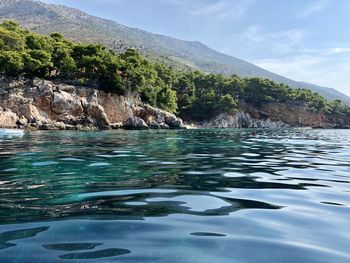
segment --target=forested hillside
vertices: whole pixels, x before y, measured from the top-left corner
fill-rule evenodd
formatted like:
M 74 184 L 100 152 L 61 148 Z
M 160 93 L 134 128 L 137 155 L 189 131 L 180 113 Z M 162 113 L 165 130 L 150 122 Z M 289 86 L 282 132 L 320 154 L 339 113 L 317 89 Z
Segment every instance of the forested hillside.
M 207 120 L 220 113 L 234 113 L 240 100 L 256 106 L 269 102 L 276 102 L 306 106 L 310 111 L 321 112 L 336 112 L 344 114 L 349 112 L 349 108 L 343 105 L 338 101 L 329 102 L 317 93 L 306 89 L 293 89 L 284 84 L 280 84 L 267 79 L 255 78 L 242 78 L 238 76 L 227 77 L 221 74 L 208 74 L 198 71 L 178 72 L 163 64 L 146 59 L 134 49 L 128 49 L 124 52 L 118 54 L 102 45 L 94 44 L 84 44 L 70 41 L 58 33 L 52 33 L 48 36 L 40 35 L 22 28 L 15 22 L 11 20 L 5 20 L 0 26 L 0 74 L 9 77 L 38 77 L 69 82 L 73 81 L 77 84 L 96 87 L 105 91 L 124 95 L 133 94 L 138 94 L 144 102 L 171 112 L 176 112 L 181 116 L 187 119 L 199 121 Z
M 184 41 L 162 35 L 154 34 L 138 29 L 125 26 L 118 23 L 89 15 L 76 9 L 56 5 L 46 4 L 39 1 L 27 0 L 0 0 L 0 19 L 12 18 L 20 22 L 21 25 L 38 33 L 49 35 L 52 32 L 59 32 L 65 35 L 69 39 L 75 41 L 81 41 L 87 43 L 97 43 L 102 44 L 112 49 L 117 52 L 122 52 L 129 48 L 135 48 L 152 60 L 163 63 L 177 70 L 198 70 L 209 73 L 215 73 L 227 75 L 229 76 L 233 74 L 243 77 L 260 77 L 265 78 L 288 85 L 293 88 L 307 88 L 317 92 L 328 99 L 340 99 L 346 103 L 350 103 L 350 98 L 334 89 L 320 87 L 315 85 L 294 81 L 265 70 L 243 60 L 223 54 L 212 49 L 199 42 Z

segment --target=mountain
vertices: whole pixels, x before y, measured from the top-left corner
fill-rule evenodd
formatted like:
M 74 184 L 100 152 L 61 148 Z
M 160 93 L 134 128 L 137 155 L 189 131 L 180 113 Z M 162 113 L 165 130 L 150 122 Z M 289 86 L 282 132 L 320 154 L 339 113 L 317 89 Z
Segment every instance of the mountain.
M 96 43 L 102 43 L 118 51 L 130 47 L 138 48 L 145 55 L 179 69 L 189 68 L 201 70 L 206 72 L 221 73 L 230 75 L 235 74 L 246 77 L 264 77 L 275 81 L 284 83 L 294 88 L 307 88 L 317 92 L 328 99 L 340 99 L 345 103 L 350 104 L 350 98 L 337 90 L 302 82 L 298 82 L 268 71 L 245 61 L 216 51 L 199 42 L 185 41 L 166 36 L 151 33 L 135 28 L 127 27 L 116 22 L 89 15 L 79 10 L 59 5 L 48 4 L 33 0 L 0 0 L 0 19 L 10 18 L 19 21 L 22 26 L 42 34 L 48 34 L 54 32 L 61 32 L 68 38 L 77 41 Z

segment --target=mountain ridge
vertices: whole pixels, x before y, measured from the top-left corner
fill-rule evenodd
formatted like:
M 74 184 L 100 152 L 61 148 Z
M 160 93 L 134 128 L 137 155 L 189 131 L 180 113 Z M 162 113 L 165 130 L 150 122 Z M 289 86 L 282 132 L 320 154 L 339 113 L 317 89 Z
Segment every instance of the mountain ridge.
M 138 28 L 126 26 L 114 21 L 90 15 L 78 9 L 64 6 L 44 3 L 36 0 L 0 0 L 0 20 L 6 18 L 11 18 L 20 22 L 22 26 L 42 34 L 48 34 L 54 32 L 58 32 L 63 33 L 66 37 L 76 41 L 96 43 L 101 43 L 117 51 L 129 47 L 137 48 L 146 55 L 179 69 L 192 69 L 199 70 L 210 73 L 220 73 L 228 75 L 235 74 L 244 77 L 262 77 L 286 84 L 294 88 L 308 88 L 319 93 L 326 98 L 331 100 L 340 99 L 345 103 L 350 104 L 350 97 L 349 97 L 335 89 L 323 87 L 308 83 L 295 81 L 266 70 L 244 60 L 224 54 L 213 49 L 198 41 L 186 41 L 164 35 L 152 33 Z

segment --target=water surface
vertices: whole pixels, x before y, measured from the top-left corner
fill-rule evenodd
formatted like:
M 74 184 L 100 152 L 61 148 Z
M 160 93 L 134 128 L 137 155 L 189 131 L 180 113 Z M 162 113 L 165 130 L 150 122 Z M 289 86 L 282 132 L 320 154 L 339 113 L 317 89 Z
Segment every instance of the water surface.
M 340 130 L 255 130 L 222 130 L 69 132 L 29 132 L 25 133 L 1 130 L 0 135 L 0 262 L 233 262 L 323 262 L 327 263 L 350 262 L 350 131 Z

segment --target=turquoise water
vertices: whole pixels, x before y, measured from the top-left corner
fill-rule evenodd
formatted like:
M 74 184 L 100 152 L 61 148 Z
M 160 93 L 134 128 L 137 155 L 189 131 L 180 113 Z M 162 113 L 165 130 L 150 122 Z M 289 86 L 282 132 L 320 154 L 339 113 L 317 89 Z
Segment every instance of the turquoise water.
M 340 130 L 237 130 L 217 130 L 82 132 L 43 132 L 23 133 L 1 130 L 0 135 L 0 262 L 233 262 L 323 262 L 327 263 L 350 262 L 350 131 Z

